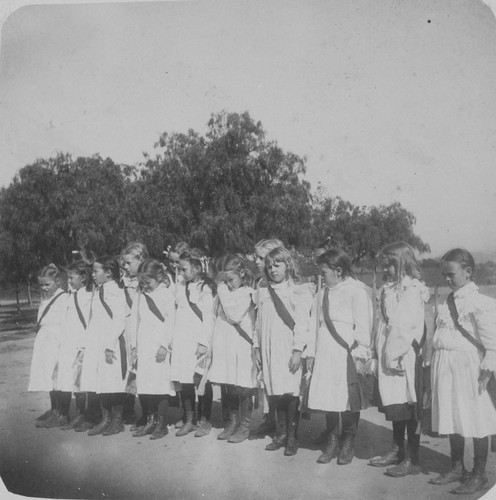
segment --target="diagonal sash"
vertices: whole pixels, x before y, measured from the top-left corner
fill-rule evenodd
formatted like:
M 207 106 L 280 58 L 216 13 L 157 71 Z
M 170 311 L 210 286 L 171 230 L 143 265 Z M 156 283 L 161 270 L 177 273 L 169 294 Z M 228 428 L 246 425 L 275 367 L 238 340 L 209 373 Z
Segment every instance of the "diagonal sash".
M 119 346 L 121 361 L 121 367 L 122 379 L 124 380 L 126 376 L 127 370 L 127 356 L 126 345 L 124 335 L 124 331 L 118 338 L 119 342 Z M 102 304 L 107 313 L 112 320 L 113 318 L 113 313 L 109 305 L 105 302 L 104 295 L 104 289 L 102 284 L 99 290 L 99 297 Z
M 280 318 L 289 329 L 293 332 L 295 327 L 295 322 L 293 318 L 289 312 L 279 296 L 269 284 L 268 290 L 275 307 L 277 313 Z
M 329 288 L 326 288 L 324 292 L 323 307 L 323 316 L 328 330 L 334 340 L 347 351 L 347 374 L 348 394 L 350 407 L 350 411 L 354 412 L 359 411 L 362 409 L 358 375 L 356 369 L 355 363 L 351 354 L 351 351 L 358 345 L 355 341 L 351 347 L 344 340 L 337 331 L 330 317 L 329 310 Z
M 124 286 L 124 290 L 127 306 L 128 304 L 129 309 L 131 309 L 133 304 L 133 301 L 129 292 L 128 287 Z
M 48 304 L 42 313 L 39 320 L 38 319 L 35 329 L 36 334 L 40 329 L 41 327 L 41 323 L 44 318 L 49 311 L 53 304 L 55 303 L 58 298 L 65 294 L 63 291 L 54 297 L 52 299 Z
M 148 306 L 150 310 L 160 321 L 164 323 L 165 319 L 163 315 L 162 315 L 155 302 L 147 293 L 144 293 L 145 298 Z
M 83 315 L 80 307 L 79 304 L 77 296 L 78 291 L 75 291 L 74 296 L 74 300 L 77 313 L 80 320 L 85 330 L 87 327 L 86 322 Z
M 203 315 L 201 311 L 198 306 L 190 301 L 189 282 L 187 282 L 185 288 L 186 297 L 189 305 L 193 311 L 202 322 L 203 322 Z

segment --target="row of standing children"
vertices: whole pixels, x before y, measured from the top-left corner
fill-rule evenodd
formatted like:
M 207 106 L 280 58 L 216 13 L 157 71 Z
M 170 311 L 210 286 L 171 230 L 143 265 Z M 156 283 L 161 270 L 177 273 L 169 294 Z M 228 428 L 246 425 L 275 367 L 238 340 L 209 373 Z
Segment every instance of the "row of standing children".
M 217 285 L 205 278 L 202 254 L 186 248 L 171 253 L 171 260 L 177 260 L 182 279 L 173 279 L 158 262 L 149 260 L 137 267 L 141 290 L 131 309 L 127 343 L 131 348 L 131 364 L 137 363 L 137 387 L 142 409 L 151 419 L 137 423 L 135 434 L 166 435 L 165 407 L 178 388 L 184 412 L 177 435 L 193 432 L 200 437 L 211 430 L 212 383 L 220 384 L 224 408 L 228 409 L 225 430 L 217 437 L 239 443 L 249 436 L 253 390 L 261 379 L 268 404 L 266 419 L 253 435 L 277 431 L 267 450 L 285 449 L 286 456 L 296 454 L 303 358 L 311 375 L 307 408 L 325 413 L 327 442 L 318 463 L 327 463 L 337 456 L 339 464 L 351 463 L 363 399 L 358 374 L 377 373 L 381 410 L 393 425 L 393 446 L 385 456 L 375 457 L 368 464 L 381 467 L 392 465 L 385 473 L 396 478 L 419 473 L 420 399 L 418 380 L 422 363 L 420 351 L 425 340 L 424 305 L 429 296 L 412 249 L 403 242 L 390 245 L 381 252 L 386 281 L 379 295 L 380 310 L 377 332 L 373 337 L 373 300 L 371 290 L 353 277 L 350 258 L 340 250 L 328 249 L 316 259 L 325 287 L 315 295 L 311 285 L 297 282 L 293 258 L 279 240 L 264 240 L 255 246 L 256 261 L 265 276 L 254 283 L 242 257 L 229 255 L 217 262 Z M 496 324 L 496 301 L 479 294 L 470 277 L 475 265 L 469 252 L 457 249 L 443 256 L 443 272 L 454 293 L 440 310 L 434 341 L 432 381 L 433 430 L 450 436 L 453 469 L 430 481 L 435 485 L 461 481 L 453 493 L 468 493 L 481 489 L 488 482 L 485 473 L 489 435 L 496 434 L 496 413 L 486 388 L 495 369 L 496 338 L 490 333 Z M 122 406 L 125 395 L 124 365 L 118 346 L 124 326 L 113 324 L 100 291 L 86 331 L 88 351 L 92 331 L 99 330 L 99 358 L 92 383 L 85 382 L 89 353 L 83 356 L 81 388 L 91 394 L 101 394 L 103 421 L 93 429 L 111 434 L 122 427 Z M 67 407 L 68 386 L 59 385 L 53 371 L 57 363 L 53 348 L 63 335 L 61 325 L 55 326 L 56 302 L 63 293 L 53 275 L 57 268 L 49 266 L 40 272 L 39 283 L 48 297 L 41 303 L 39 321 L 41 328 L 35 342 L 30 390 L 50 390 L 53 407 L 53 389 L 60 389 Z M 109 262 L 102 260 L 93 264 L 93 275 L 100 290 L 118 293 Z M 468 475 L 463 466 L 463 437 L 474 437 L 474 471 Z M 40 354 L 44 364 L 52 367 L 51 377 L 38 377 Z M 198 396 L 198 428 L 194 423 L 196 391 Z M 59 375 L 68 363 L 58 361 Z M 143 334 L 149 331 L 157 331 L 152 337 Z

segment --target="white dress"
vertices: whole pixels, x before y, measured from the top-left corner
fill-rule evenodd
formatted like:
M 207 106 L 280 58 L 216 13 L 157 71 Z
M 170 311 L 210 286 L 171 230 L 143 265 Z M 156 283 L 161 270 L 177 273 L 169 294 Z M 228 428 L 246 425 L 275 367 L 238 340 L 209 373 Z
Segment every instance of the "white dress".
M 290 394 L 297 397 L 300 393 L 301 373 L 301 366 L 293 375 L 289 369 L 289 362 L 294 350 L 303 351 L 309 340 L 309 333 L 310 313 L 313 299 L 312 286 L 308 284 L 296 284 L 291 281 L 285 281 L 281 283 L 271 285 L 295 321 L 294 333 L 289 329 L 278 315 L 271 297 L 268 288 L 259 288 L 259 294 L 258 313 L 256 325 L 255 346 L 259 346 L 262 362 L 262 377 L 268 396 Z
M 398 285 L 394 283 L 386 283 L 383 287 L 385 312 L 389 319 L 388 325 L 381 313 L 376 338 L 376 348 L 378 359 L 378 376 L 379 390 L 383 406 L 416 402 L 415 383 L 415 367 L 416 355 L 412 345 L 413 340 L 421 341 L 424 329 L 424 306 L 430 297 L 427 287 L 417 279 L 405 276 Z M 390 371 L 391 368 L 399 368 L 406 371 L 403 375 L 397 374 Z
M 38 311 L 37 319 L 39 321 L 44 311 L 53 299 L 58 296 L 48 311 L 41 321 L 40 328 L 36 335 L 34 342 L 28 391 L 51 391 L 56 389 L 57 381 L 57 375 L 58 355 L 62 332 L 62 326 L 65 316 L 66 307 L 65 292 L 61 289 L 57 289 L 52 297 L 41 301 Z
M 238 324 L 253 340 L 254 322 L 254 311 L 252 299 L 254 291 L 251 287 L 242 286 L 231 292 L 225 284 L 219 284 L 217 291 L 217 295 L 214 301 L 214 321 L 212 343 L 212 359 L 209 377 L 210 382 L 221 384 L 230 384 L 248 388 L 256 387 L 256 369 L 252 355 L 252 345 L 238 333 L 233 324 Z
M 164 322 L 151 310 L 143 293 L 138 293 L 133 303 L 132 317 L 136 319 L 133 329 L 134 335 L 131 339 L 131 348 L 136 347 L 138 359 L 138 365 L 136 378 L 137 392 L 143 394 L 176 395 L 171 379 L 170 349 L 172 341 L 175 316 L 175 306 L 174 297 L 170 289 L 164 284 L 160 284 L 155 290 L 147 294 L 153 301 L 164 320 Z M 156 360 L 156 354 L 161 346 L 168 350 L 165 360 L 159 363 Z
M 59 353 L 58 379 L 57 388 L 62 391 L 72 392 L 79 389 L 74 387 L 74 383 L 76 374 L 75 362 L 79 352 L 83 351 L 86 341 L 86 329 L 81 320 L 78 314 L 75 301 L 77 295 L 77 301 L 86 326 L 88 326 L 90 305 L 91 301 L 92 293 L 82 288 L 80 290 L 68 292 L 66 302 L 67 307 L 63 329 L 63 333 Z
M 195 372 L 200 372 L 199 362 L 196 356 L 196 351 L 199 343 L 207 348 L 210 346 L 213 322 L 213 298 L 211 288 L 202 282 L 194 283 L 189 282 L 190 301 L 200 309 L 203 317 L 203 322 L 196 314 L 188 303 L 186 295 L 186 282 L 179 282 L 176 287 L 176 317 L 173 337 L 171 367 L 171 379 L 176 382 L 183 383 L 194 383 L 193 377 Z
M 347 351 L 334 340 L 327 328 L 321 306 L 320 308 L 319 327 L 317 335 L 311 335 L 312 339 L 307 349 L 306 357 L 315 356 L 313 371 L 309 391 L 308 407 L 317 410 L 340 412 L 349 410 L 347 370 Z M 352 352 L 352 356 L 367 359 L 371 356 L 370 349 L 373 318 L 373 310 L 371 298 L 371 290 L 362 283 L 352 278 L 347 278 L 329 290 L 329 309 L 330 317 L 338 333 L 351 348 L 355 341 L 359 344 Z M 317 308 L 315 300 L 312 311 L 313 319 L 314 333 L 317 329 L 314 322 Z
M 112 319 L 105 309 L 100 298 L 99 286 L 93 295 L 90 308 L 90 318 L 87 330 L 87 341 L 84 355 L 81 378 L 81 391 L 88 391 L 100 393 L 121 393 L 125 392 L 127 373 L 122 377 L 121 359 L 119 339 L 125 328 L 125 300 L 124 291 L 120 289 L 115 281 L 108 281 L 102 285 L 104 292 L 104 300 L 112 312 Z M 107 363 L 105 357 L 105 349 L 112 350 L 114 358 L 112 363 Z
M 455 304 L 459 315 L 459 323 L 480 343 L 487 349 L 485 357 L 455 328 L 446 302 L 440 307 L 434 338 L 434 351 L 431 368 L 432 394 L 432 429 L 441 434 L 459 434 L 463 436 L 480 438 L 496 434 L 496 411 L 486 390 L 479 395 L 478 380 L 481 368 L 496 372 L 496 300 L 479 293 L 478 286 L 471 282 L 454 293 Z

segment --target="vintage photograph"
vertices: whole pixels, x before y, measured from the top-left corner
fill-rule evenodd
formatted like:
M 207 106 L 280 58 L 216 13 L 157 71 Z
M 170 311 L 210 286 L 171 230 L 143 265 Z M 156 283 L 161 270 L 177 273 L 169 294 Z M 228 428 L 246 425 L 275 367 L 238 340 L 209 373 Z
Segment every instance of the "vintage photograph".
M 0 9 L 0 498 L 80 499 L 405 499 L 496 498 L 496 181 L 496 2 L 492 0 L 340 0 L 44 1 L 34 3 L 7 1 Z

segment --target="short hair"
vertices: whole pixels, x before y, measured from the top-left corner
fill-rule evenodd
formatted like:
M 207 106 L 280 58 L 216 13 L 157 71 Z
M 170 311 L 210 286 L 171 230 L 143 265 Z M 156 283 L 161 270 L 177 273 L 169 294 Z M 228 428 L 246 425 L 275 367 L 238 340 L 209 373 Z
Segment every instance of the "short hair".
M 413 249 L 410 245 L 403 241 L 399 241 L 385 246 L 380 252 L 381 256 L 386 259 L 390 259 L 391 263 L 395 268 L 397 272 L 399 281 L 403 276 L 407 275 L 413 278 L 421 279 L 421 271 Z
M 342 278 L 354 275 L 353 274 L 352 267 L 352 261 L 347 253 L 340 249 L 334 248 L 330 248 L 325 252 L 318 257 L 316 261 L 318 265 L 326 265 L 332 269 L 341 268 L 342 272 Z
M 274 262 L 283 262 L 287 267 L 287 271 L 288 277 L 293 279 L 297 279 L 298 277 L 295 264 L 292 256 L 289 250 L 284 247 L 276 247 L 268 253 L 265 257 L 265 273 L 268 280 L 269 278 L 267 271 L 267 266 Z
M 78 260 L 68 265 L 67 270 L 66 268 L 67 273 L 74 272 L 78 274 L 83 280 L 86 290 L 90 291 L 92 283 L 92 277 L 91 268 L 85 260 Z
M 449 262 L 457 262 L 464 268 L 470 267 L 472 269 L 472 273 L 475 269 L 475 261 L 471 253 L 464 249 L 460 248 L 456 248 L 447 252 L 442 256 L 441 260 Z

